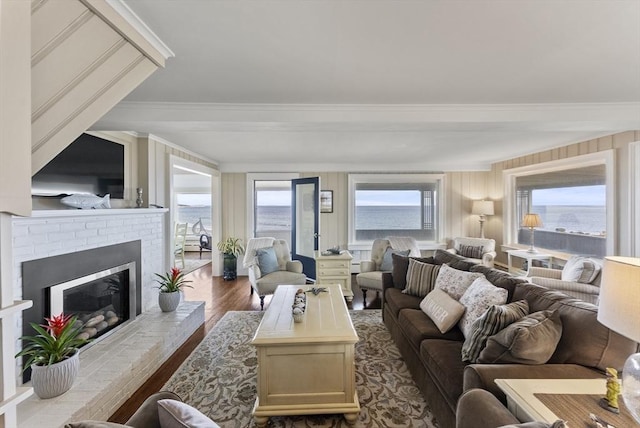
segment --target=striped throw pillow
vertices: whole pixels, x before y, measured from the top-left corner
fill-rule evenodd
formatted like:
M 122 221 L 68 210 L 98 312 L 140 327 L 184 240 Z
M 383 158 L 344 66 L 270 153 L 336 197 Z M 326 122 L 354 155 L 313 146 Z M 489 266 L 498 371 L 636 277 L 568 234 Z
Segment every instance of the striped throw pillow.
M 409 264 L 407 272 L 407 281 L 403 293 L 420 297 L 424 297 L 433 289 L 440 270 L 440 266 L 426 263 L 423 263 L 413 259 L 409 259 Z
M 528 315 L 529 307 L 526 300 L 521 300 L 512 303 L 501 305 L 491 305 L 484 314 L 474 322 L 471 329 L 471 333 L 464 342 L 461 353 L 463 361 L 468 361 L 475 364 L 481 352 L 484 348 L 489 337 L 494 335 L 508 326 L 513 323 Z
M 458 253 L 464 257 L 470 258 L 481 259 L 483 255 L 483 246 L 478 246 L 464 245 L 459 245 Z

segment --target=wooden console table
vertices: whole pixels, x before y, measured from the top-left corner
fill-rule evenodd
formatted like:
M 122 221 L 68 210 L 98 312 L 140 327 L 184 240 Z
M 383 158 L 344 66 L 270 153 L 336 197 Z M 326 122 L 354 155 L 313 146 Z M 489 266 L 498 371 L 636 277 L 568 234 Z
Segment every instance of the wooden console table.
M 344 250 L 339 254 L 335 255 L 323 255 L 318 251 L 315 256 L 316 264 L 316 280 L 318 285 L 335 284 L 340 284 L 344 298 L 350 303 L 353 299 L 353 295 L 351 279 L 351 268 L 352 256 L 348 251 Z

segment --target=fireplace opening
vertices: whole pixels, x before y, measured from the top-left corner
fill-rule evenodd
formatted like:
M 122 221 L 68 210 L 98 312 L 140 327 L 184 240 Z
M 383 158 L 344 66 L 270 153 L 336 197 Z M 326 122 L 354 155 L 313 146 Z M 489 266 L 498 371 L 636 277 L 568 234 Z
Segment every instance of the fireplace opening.
M 77 327 L 81 329 L 80 337 L 91 340 L 88 345 L 95 343 L 97 339 L 106 336 L 135 317 L 135 261 L 52 286 L 47 289 L 49 304 L 49 314 L 56 315 L 61 313 L 77 316 Z

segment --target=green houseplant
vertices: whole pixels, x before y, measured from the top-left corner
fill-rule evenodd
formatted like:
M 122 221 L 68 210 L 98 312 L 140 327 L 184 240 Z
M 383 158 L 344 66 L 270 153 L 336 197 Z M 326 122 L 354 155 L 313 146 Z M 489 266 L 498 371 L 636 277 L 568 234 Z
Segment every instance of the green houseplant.
M 164 274 L 155 274 L 158 278 L 155 280 L 160 284 L 159 289 L 159 306 L 163 312 L 171 312 L 175 310 L 179 304 L 181 296 L 180 292 L 183 286 L 192 288 L 189 284 L 191 281 L 185 279 L 185 275 L 180 268 L 174 267 L 170 271 Z
M 51 398 L 62 394 L 71 388 L 79 370 L 79 353 L 78 348 L 89 341 L 79 336 L 82 326 L 78 326 L 77 317 L 60 313 L 62 314 L 45 319 L 47 325 L 30 324 L 37 334 L 33 336 L 21 336 L 23 347 L 21 351 L 17 353 L 15 357 L 26 357 L 23 366 L 23 372 L 31 367 L 31 379 L 34 392 L 41 398 Z
M 246 250 L 242 244 L 242 239 L 238 238 L 229 237 L 217 243 L 217 247 L 219 251 L 223 253 L 223 280 L 235 280 L 237 276 L 237 257 Z

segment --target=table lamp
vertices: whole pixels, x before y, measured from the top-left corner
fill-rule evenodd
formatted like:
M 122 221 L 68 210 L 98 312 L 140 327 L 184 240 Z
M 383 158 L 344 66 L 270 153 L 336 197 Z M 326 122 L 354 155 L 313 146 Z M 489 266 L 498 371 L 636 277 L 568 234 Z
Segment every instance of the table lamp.
M 535 249 L 534 244 L 534 228 L 543 226 L 541 219 L 539 215 L 534 213 L 527 213 L 524 217 L 522 222 L 522 226 L 530 228 L 530 235 L 531 233 L 530 242 L 530 248 L 526 251 L 529 253 L 538 253 L 537 249 Z
M 640 342 L 640 258 L 622 257 L 606 257 L 604 261 L 599 298 L 598 313 L 597 318 L 599 322 L 620 334 L 636 342 Z M 624 365 L 622 375 L 622 393 L 624 401 L 634 419 L 640 423 L 640 353 L 636 353 L 629 356 Z
M 483 226 L 487 215 L 494 215 L 494 205 L 493 201 L 479 200 L 481 201 L 473 201 L 472 210 L 472 214 L 479 215 L 480 229 L 480 238 L 485 238 Z

